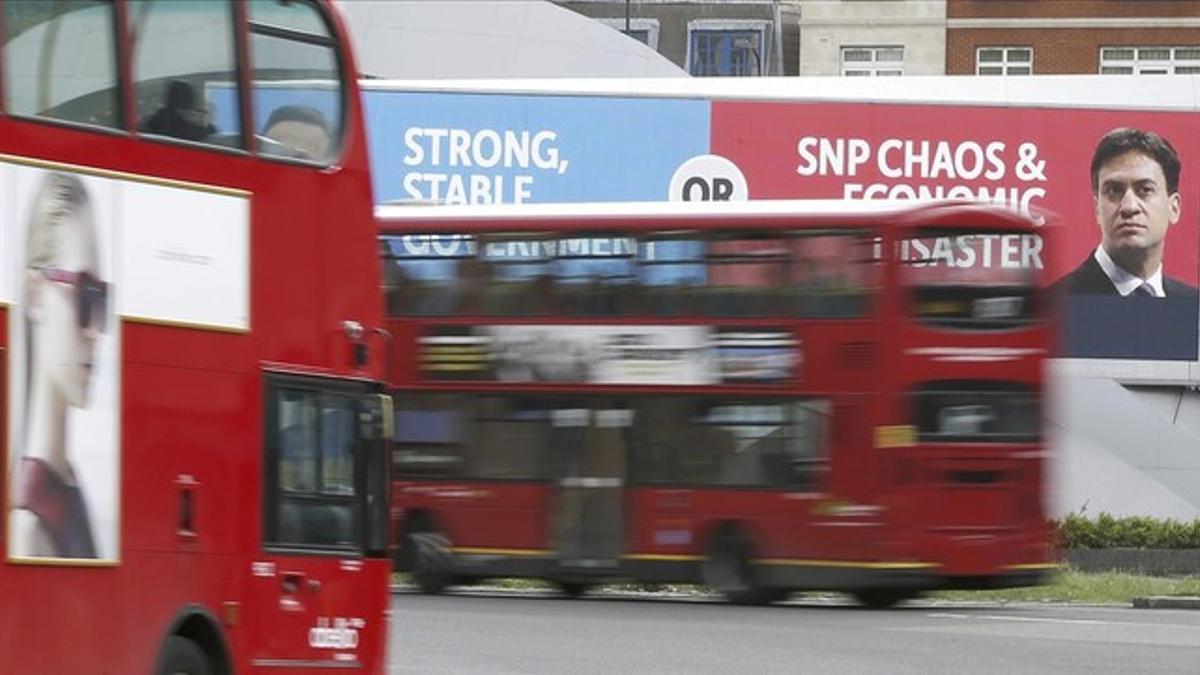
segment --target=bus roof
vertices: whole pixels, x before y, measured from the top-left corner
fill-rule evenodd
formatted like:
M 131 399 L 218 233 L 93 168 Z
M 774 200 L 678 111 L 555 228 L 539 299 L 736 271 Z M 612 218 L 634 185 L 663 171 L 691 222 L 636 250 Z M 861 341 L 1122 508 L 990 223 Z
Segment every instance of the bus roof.
M 724 225 L 734 218 L 741 225 L 777 226 L 798 219 L 811 219 L 830 225 L 846 225 L 898 220 L 924 225 L 966 225 L 958 217 L 970 212 L 974 217 L 970 225 L 979 225 L 980 218 L 996 226 L 1021 229 L 1032 226 L 1035 221 L 1008 208 L 981 202 L 934 200 L 753 200 L 716 202 L 618 202 L 531 204 L 437 205 L 415 203 L 378 205 L 374 209 L 381 233 L 405 233 L 420 229 L 452 230 L 462 228 L 483 230 L 519 227 L 553 227 L 569 224 L 571 229 L 617 227 L 628 228 L 632 221 L 645 220 L 648 226 L 661 228 L 663 224 L 696 227 Z

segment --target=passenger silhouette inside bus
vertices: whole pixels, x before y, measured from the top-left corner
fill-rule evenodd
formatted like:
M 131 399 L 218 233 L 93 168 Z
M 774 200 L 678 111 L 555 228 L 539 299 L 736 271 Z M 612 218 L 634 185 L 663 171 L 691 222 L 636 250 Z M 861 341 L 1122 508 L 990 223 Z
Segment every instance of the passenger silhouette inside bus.
M 330 131 L 325 115 L 315 108 L 304 105 L 283 105 L 273 110 L 263 130 L 263 136 L 275 143 L 263 143 L 260 148 L 263 153 L 293 157 L 313 161 L 323 161 L 328 155 L 330 143 Z
M 205 140 L 216 131 L 202 102 L 198 101 L 194 87 L 184 80 L 172 80 L 167 85 L 162 106 L 150 116 L 142 121 L 139 128 L 143 132 L 194 141 Z

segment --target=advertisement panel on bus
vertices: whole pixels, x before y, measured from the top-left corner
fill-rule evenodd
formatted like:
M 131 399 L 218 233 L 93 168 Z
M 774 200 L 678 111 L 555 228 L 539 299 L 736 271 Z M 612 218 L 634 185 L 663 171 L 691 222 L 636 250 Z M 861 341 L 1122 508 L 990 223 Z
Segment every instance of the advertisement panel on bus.
M 115 564 L 119 562 L 120 500 L 121 331 L 124 320 L 242 333 L 249 329 L 249 209 L 247 195 L 233 190 L 180 186 L 49 163 L 0 162 L 0 189 L 6 197 L 0 217 L 0 305 L 10 306 L 9 339 L 8 466 L 12 469 L 7 514 L 9 528 L 6 556 L 12 560 L 66 564 Z
M 827 101 L 778 91 L 770 95 L 615 95 L 466 89 L 402 91 L 386 83 L 369 83 L 365 91 L 377 201 L 462 204 L 656 200 L 960 198 L 1000 203 L 1031 214 L 1054 213 L 1065 230 L 1056 255 L 1038 256 L 1033 263 L 1047 266 L 1050 280 L 1061 279 L 1065 317 L 1060 355 L 1077 359 L 1084 369 L 1099 375 L 1124 368 L 1151 378 L 1184 379 L 1199 359 L 1200 185 L 1194 172 L 1200 164 L 1200 117 L 1194 104 L 1099 107 L 1092 92 L 1105 85 L 1095 78 L 1076 78 L 1069 82 L 1037 84 L 973 101 L 969 78 L 918 78 L 905 99 L 874 100 L 864 93 Z M 1166 193 L 1149 212 L 1150 223 L 1118 223 L 1120 209 L 1099 198 L 1102 138 L 1119 150 L 1124 142 L 1151 142 L 1180 167 L 1177 186 L 1158 160 L 1143 168 L 1156 173 Z M 1115 277 L 1124 258 L 1100 245 L 1104 241 L 1147 239 L 1161 255 L 1162 269 L 1149 288 L 1124 299 L 1111 284 L 1092 284 L 1104 264 Z M 948 249 L 938 259 L 948 267 L 969 263 Z M 1106 136 L 1125 128 L 1136 130 L 1134 141 Z M 969 265 L 985 264 L 985 258 L 972 256 Z
M 727 382 L 770 383 L 790 379 L 803 357 L 796 340 L 788 331 L 665 325 L 519 325 L 435 326 L 419 339 L 421 365 L 424 375 L 434 380 L 522 382 L 621 385 L 703 385 Z

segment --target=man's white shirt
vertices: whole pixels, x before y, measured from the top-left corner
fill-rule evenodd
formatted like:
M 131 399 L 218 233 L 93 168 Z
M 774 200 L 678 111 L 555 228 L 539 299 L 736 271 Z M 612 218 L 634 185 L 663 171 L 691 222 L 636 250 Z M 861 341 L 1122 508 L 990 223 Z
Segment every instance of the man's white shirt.
M 1145 284 L 1154 297 L 1165 297 L 1165 292 L 1163 286 L 1163 268 L 1161 263 L 1153 274 L 1149 278 L 1144 279 L 1132 274 L 1114 262 L 1101 244 L 1097 246 L 1093 256 L 1122 297 L 1126 297 Z

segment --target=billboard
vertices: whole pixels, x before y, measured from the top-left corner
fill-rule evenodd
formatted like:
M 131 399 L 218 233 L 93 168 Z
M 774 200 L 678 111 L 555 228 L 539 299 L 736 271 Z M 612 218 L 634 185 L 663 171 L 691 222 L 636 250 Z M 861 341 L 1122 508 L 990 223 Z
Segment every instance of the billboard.
M 1184 168 L 1177 189 L 1179 209 L 1165 230 L 1161 259 L 1165 288 L 1160 297 L 1125 297 L 1098 289 L 1087 293 L 1077 285 L 1063 298 L 1063 357 L 1197 361 L 1197 298 L 1200 207 L 1200 114 L 1190 112 L 1081 110 L 1045 108 L 847 103 L 766 103 L 725 101 L 713 104 L 713 152 L 734 162 L 745 175 L 752 199 L 814 198 L 878 199 L 955 198 L 993 202 L 1032 214 L 1044 208 L 1056 213 L 1063 230 L 1054 253 L 1040 258 L 1049 268 L 1049 279 L 1060 279 L 1093 260 L 1102 239 L 1103 202 L 1092 189 L 1092 159 L 1100 140 L 1116 128 L 1131 128 L 1153 132 L 1170 143 Z M 1136 216 L 1153 219 L 1152 212 Z
M 1077 76 L 1068 78 L 1031 78 L 990 87 L 979 78 L 909 78 L 883 86 L 813 80 L 738 83 L 741 89 L 706 81 L 674 83 L 658 94 L 653 83 L 627 85 L 626 92 L 589 90 L 587 83 L 519 85 L 506 92 L 500 83 L 441 85 L 436 90 L 413 91 L 411 85 L 368 82 L 364 93 L 375 173 L 376 203 L 433 202 L 454 204 L 757 199 L 975 199 L 1002 204 L 1040 218 L 1045 210 L 1057 216 L 1056 249 L 1037 259 L 1062 295 L 1063 329 L 1060 367 L 1069 372 L 1151 381 L 1200 379 L 1200 261 L 1200 119 L 1197 77 L 1137 84 L 1144 95 L 1137 102 L 1115 97 L 1112 76 Z M 1168 144 L 1180 166 L 1178 185 L 1165 185 L 1168 172 L 1157 160 L 1143 170 L 1156 171 L 1162 199 L 1145 201 L 1128 170 L 1117 175 L 1133 205 L 1124 207 L 1093 186 L 1093 159 L 1105 135 L 1123 127 L 1151 133 Z M 1111 172 L 1121 167 L 1105 161 L 1099 169 Z
M 708 150 L 709 104 L 704 100 L 569 96 L 512 96 L 485 94 L 426 94 L 374 88 L 364 93 L 376 203 L 412 202 L 466 204 L 657 200 L 662 198 L 661 176 L 670 176 L 681 163 Z
M 123 319 L 237 332 L 249 329 L 249 199 L 243 193 L 10 157 L 0 165 L 0 306 L 8 305 L 7 447 L 10 483 L 4 491 L 8 559 L 30 564 L 111 565 L 120 562 L 120 438 Z

